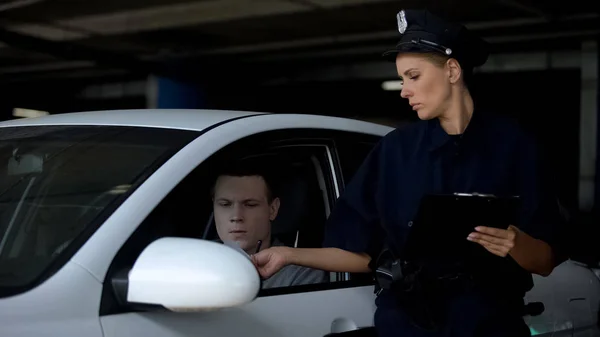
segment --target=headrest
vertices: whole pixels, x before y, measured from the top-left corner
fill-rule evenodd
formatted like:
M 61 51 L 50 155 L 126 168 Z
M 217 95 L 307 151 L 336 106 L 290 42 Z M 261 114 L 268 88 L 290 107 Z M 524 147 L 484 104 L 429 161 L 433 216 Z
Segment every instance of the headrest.
M 272 235 L 276 237 L 283 234 L 290 234 L 298 230 L 302 225 L 303 213 L 309 210 L 309 196 L 307 180 L 300 176 L 294 176 L 279 182 L 279 197 L 281 201 L 278 215 L 272 223 Z

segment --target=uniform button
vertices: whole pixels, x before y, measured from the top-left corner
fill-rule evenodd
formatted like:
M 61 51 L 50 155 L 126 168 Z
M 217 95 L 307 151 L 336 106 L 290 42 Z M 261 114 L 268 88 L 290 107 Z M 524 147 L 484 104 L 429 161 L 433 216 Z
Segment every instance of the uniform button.
M 413 223 L 413 221 L 409 221 L 408 223 L 408 227 L 412 227 Z

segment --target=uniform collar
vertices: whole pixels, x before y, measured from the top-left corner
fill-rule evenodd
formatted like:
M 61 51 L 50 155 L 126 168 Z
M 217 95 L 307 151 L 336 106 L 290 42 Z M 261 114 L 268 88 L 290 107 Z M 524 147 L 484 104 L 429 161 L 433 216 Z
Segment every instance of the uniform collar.
M 428 125 L 427 125 L 430 142 L 429 150 L 433 151 L 441 147 L 447 143 L 451 138 L 442 127 L 438 118 L 437 118 L 427 121 Z M 464 141 L 473 137 L 474 134 L 478 133 L 478 131 L 481 127 L 483 117 L 481 116 L 482 112 L 474 110 L 470 121 L 461 138 Z

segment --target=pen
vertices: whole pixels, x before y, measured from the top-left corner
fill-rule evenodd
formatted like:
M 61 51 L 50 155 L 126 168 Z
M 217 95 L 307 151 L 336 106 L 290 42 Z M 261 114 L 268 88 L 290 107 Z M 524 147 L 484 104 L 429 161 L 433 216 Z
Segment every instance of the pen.
M 258 240 L 257 248 L 255 254 L 259 252 L 262 244 L 262 240 Z

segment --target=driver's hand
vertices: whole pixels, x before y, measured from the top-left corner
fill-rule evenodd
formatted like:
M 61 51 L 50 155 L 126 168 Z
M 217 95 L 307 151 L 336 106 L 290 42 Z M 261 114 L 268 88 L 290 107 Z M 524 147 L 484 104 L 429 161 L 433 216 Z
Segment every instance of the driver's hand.
M 263 279 L 268 279 L 280 270 L 289 263 L 287 256 L 289 256 L 289 247 L 271 247 L 261 251 L 256 254 L 252 255 L 252 260 L 258 271 L 260 275 Z

